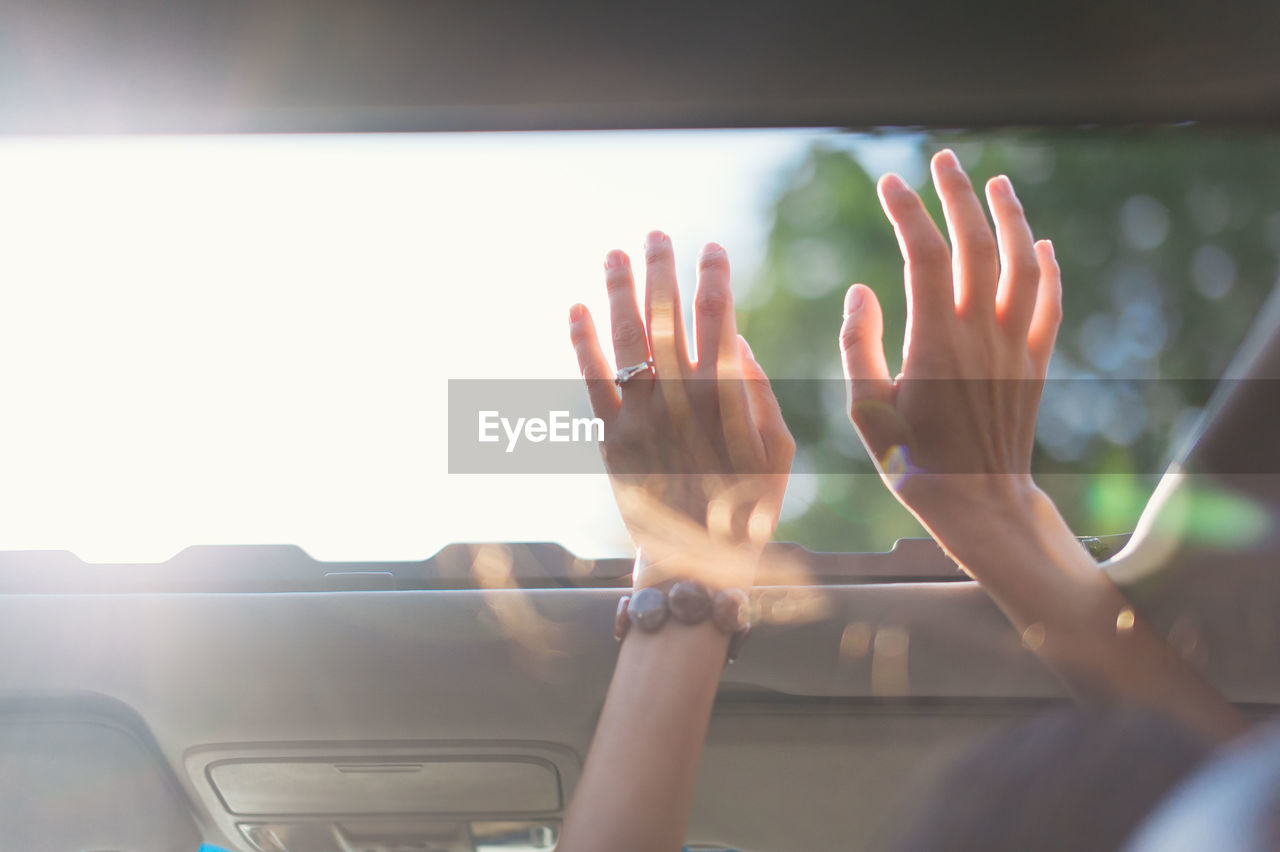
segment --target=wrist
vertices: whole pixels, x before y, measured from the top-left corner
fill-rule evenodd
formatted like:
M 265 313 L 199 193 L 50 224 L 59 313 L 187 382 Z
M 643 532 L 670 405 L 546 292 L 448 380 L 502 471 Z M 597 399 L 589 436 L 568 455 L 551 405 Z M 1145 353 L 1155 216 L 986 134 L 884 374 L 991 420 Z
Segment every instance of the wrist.
M 645 547 L 637 548 L 632 577 L 634 591 L 683 579 L 696 581 L 715 591 L 726 589 L 738 589 L 749 591 L 752 587 L 763 547 L 752 545 L 715 545 L 707 542 L 695 553 L 692 548 L 673 550 Z
M 1051 500 L 1027 475 L 943 475 L 923 477 L 902 490 L 902 500 L 942 546 L 954 555 L 982 552 L 996 542 L 1015 542 L 1030 539 L 1041 541 L 1049 534 L 1070 533 Z
M 991 595 L 1020 630 L 1032 624 L 1088 635 L 1097 625 L 1113 624 L 1124 599 L 1069 527 L 1050 498 L 1028 478 L 1022 484 L 1004 483 L 1003 487 L 972 491 L 970 501 L 959 509 L 953 504 L 922 520 L 946 552 Z

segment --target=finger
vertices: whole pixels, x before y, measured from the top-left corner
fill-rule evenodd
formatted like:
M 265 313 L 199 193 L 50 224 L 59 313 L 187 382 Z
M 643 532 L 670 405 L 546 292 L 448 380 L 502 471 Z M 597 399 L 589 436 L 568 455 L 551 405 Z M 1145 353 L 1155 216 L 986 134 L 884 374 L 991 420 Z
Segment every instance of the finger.
M 786 426 L 778 401 L 765 372 L 756 360 L 746 339 L 739 335 L 738 339 L 741 348 L 740 355 L 743 366 L 743 378 L 746 384 L 747 400 L 751 418 L 759 434 L 767 459 L 787 463 L 788 467 L 795 450 L 795 442 Z
M 683 376 L 688 370 L 688 351 L 681 314 L 674 255 L 670 239 L 660 231 L 652 231 L 645 241 L 646 271 L 646 291 L 645 300 L 649 347 L 659 375 L 668 378 Z
M 694 301 L 694 328 L 698 367 L 706 374 L 714 377 L 716 361 L 722 342 L 727 340 L 736 343 L 736 325 L 730 281 L 730 269 L 727 254 L 723 248 L 715 243 L 708 243 L 698 257 L 698 278 Z
M 1007 176 L 1001 175 L 989 181 L 986 186 L 986 194 L 995 223 L 1000 255 L 1001 270 L 996 300 L 997 317 L 1009 332 L 1019 338 L 1026 335 L 1035 306 L 1040 277 L 1040 270 L 1033 242 L 1033 236 L 1022 207 Z
M 636 297 L 634 281 L 629 259 L 623 251 L 613 250 L 606 256 L 605 267 L 606 285 L 609 297 L 612 334 L 616 366 L 621 368 L 645 362 L 650 358 L 646 333 Z
M 752 470 L 763 452 L 763 441 L 752 415 L 747 389 L 744 383 L 744 360 L 739 339 L 736 335 L 731 338 L 724 338 L 719 352 L 715 355 L 716 373 L 714 383 L 726 447 L 733 470 Z
M 1063 314 L 1061 276 L 1052 244 L 1049 240 L 1041 240 L 1035 244 L 1040 274 L 1035 304 L 1028 333 L 1028 349 L 1040 376 L 1045 376 Z
M 974 192 L 970 181 L 952 150 L 945 149 L 932 157 L 931 168 L 935 185 L 942 203 L 953 249 L 953 271 L 957 312 L 963 315 L 975 310 L 986 313 L 993 312 L 999 271 L 997 247 L 981 204 Z
M 593 414 L 607 422 L 611 422 L 620 405 L 618 394 L 612 378 L 607 360 L 599 342 L 593 321 L 585 306 L 576 303 L 570 310 L 570 335 L 581 373 L 587 384 L 588 394 Z
M 954 317 L 955 309 L 951 272 L 951 259 L 946 243 L 918 196 L 897 175 L 889 174 L 881 178 L 877 188 L 882 207 L 894 227 L 905 265 L 904 281 L 907 292 L 907 325 L 909 334 L 918 331 L 925 337 L 931 329 Z

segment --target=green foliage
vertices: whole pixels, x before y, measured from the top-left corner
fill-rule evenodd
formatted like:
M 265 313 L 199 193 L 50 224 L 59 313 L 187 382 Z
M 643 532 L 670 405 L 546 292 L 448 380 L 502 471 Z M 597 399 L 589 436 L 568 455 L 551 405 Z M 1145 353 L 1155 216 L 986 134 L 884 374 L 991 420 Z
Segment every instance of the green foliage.
M 996 173 L 1011 176 L 1037 236 L 1052 238 L 1063 270 L 1065 316 L 1041 415 L 1034 469 L 1078 533 L 1100 535 L 1129 531 L 1169 455 L 1172 441 L 1185 429 L 1237 347 L 1277 278 L 1280 232 L 1280 143 L 1262 136 L 1220 134 L 1185 126 L 1141 133 L 1085 132 L 1057 135 L 1018 133 L 904 136 L 905 176 L 926 175 L 928 158 L 942 146 L 954 147 L 978 187 Z M 778 534 L 816 549 L 885 549 L 898 537 L 923 533 L 880 483 L 846 419 L 843 391 L 835 380 L 840 374 L 837 341 L 843 295 L 849 284 L 863 282 L 875 289 L 885 311 L 885 337 L 891 369 L 900 365 L 905 312 L 901 258 L 891 229 L 879 208 L 872 178 L 858 161 L 866 136 L 816 143 L 786 180 L 772 211 L 773 223 L 762 273 L 743 302 L 739 325 L 774 381 L 798 445 L 796 489 L 808 492 L 808 509 L 785 520 Z M 921 194 L 940 223 L 940 207 L 930 185 Z

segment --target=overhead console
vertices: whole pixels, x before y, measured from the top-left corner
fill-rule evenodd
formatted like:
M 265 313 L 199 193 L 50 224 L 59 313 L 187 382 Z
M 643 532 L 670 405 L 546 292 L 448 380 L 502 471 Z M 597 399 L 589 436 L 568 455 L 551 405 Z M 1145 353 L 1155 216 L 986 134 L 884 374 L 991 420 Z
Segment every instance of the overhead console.
M 550 744 L 486 742 L 474 743 L 406 742 L 225 745 L 192 750 L 185 764 L 194 785 L 217 825 L 242 848 L 256 852 L 477 852 L 507 849 L 534 850 L 554 848 L 567 791 L 576 782 L 580 763 L 572 750 Z

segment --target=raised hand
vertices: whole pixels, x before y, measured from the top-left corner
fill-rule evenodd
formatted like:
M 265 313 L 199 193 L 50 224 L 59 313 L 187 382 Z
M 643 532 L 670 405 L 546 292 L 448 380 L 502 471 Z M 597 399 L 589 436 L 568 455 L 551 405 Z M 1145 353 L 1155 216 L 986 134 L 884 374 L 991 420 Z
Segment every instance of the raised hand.
M 872 289 L 857 283 L 847 292 L 839 344 L 850 391 L 850 415 L 866 446 L 899 499 L 937 534 L 977 507 L 1023 500 L 1031 488 L 1030 461 L 1040 394 L 1061 316 L 1061 282 L 1051 243 L 1035 241 L 1008 177 L 995 177 L 986 184 L 987 201 L 997 227 L 993 236 L 982 207 L 954 153 L 946 149 L 932 158 L 932 176 L 943 206 L 950 239 L 949 247 L 917 195 L 897 175 L 884 176 L 877 186 L 881 203 L 895 230 L 905 262 L 908 315 L 902 374 L 891 379 L 885 362 L 881 308 Z
M 671 578 L 692 579 L 720 589 L 751 586 L 760 549 L 775 525 L 795 447 L 764 374 L 736 330 L 726 254 L 720 246 L 708 243 L 699 256 L 694 322 L 696 357 L 691 358 L 685 339 L 671 241 L 655 231 L 646 240 L 645 310 L 642 318 L 629 259 L 622 251 L 609 252 L 605 264 L 617 374 L 615 383 L 588 311 L 580 304 L 570 310 L 571 337 L 596 416 L 605 421 L 603 455 L 623 518 L 640 551 L 633 582 L 638 589 Z M 728 634 L 709 623 L 674 624 L 655 632 L 632 628 L 626 635 L 577 790 L 565 818 L 558 849 L 568 852 L 605 849 L 627 852 L 680 848 L 685 836 L 696 768 L 729 644 Z
M 1146 704 L 1213 738 L 1230 738 L 1246 727 L 1240 714 L 1190 668 L 1141 617 L 1082 548 L 1049 499 L 1031 480 L 1030 461 L 1040 395 L 1061 316 L 1061 284 L 1051 244 L 1035 241 L 1007 177 L 989 180 L 985 194 L 997 229 L 993 235 L 980 204 L 954 154 L 943 150 L 931 160 L 933 179 L 942 202 L 950 239 L 949 247 L 914 192 L 892 174 L 879 181 L 879 196 L 897 235 L 904 259 L 909 312 L 902 375 L 890 379 L 884 358 L 881 309 L 871 289 L 857 284 L 847 293 L 840 345 L 849 386 L 850 416 L 889 485 L 956 561 L 983 585 L 1031 649 L 1082 699 Z
M 708 244 L 699 255 L 694 324 L 696 357 L 691 357 L 685 337 L 671 240 L 659 231 L 646 238 L 645 312 L 642 318 L 629 258 L 622 251 L 609 252 L 605 264 L 615 358 L 620 371 L 635 366 L 634 374 L 616 384 L 586 307 L 576 304 L 570 311 L 571 337 L 596 416 L 605 421 L 603 455 L 626 525 L 652 572 L 638 572 L 637 586 L 670 576 L 698 576 L 715 585 L 750 585 L 752 572 L 738 555 L 763 545 L 775 526 L 795 446 L 765 375 L 736 329 L 727 254 L 717 244 Z

